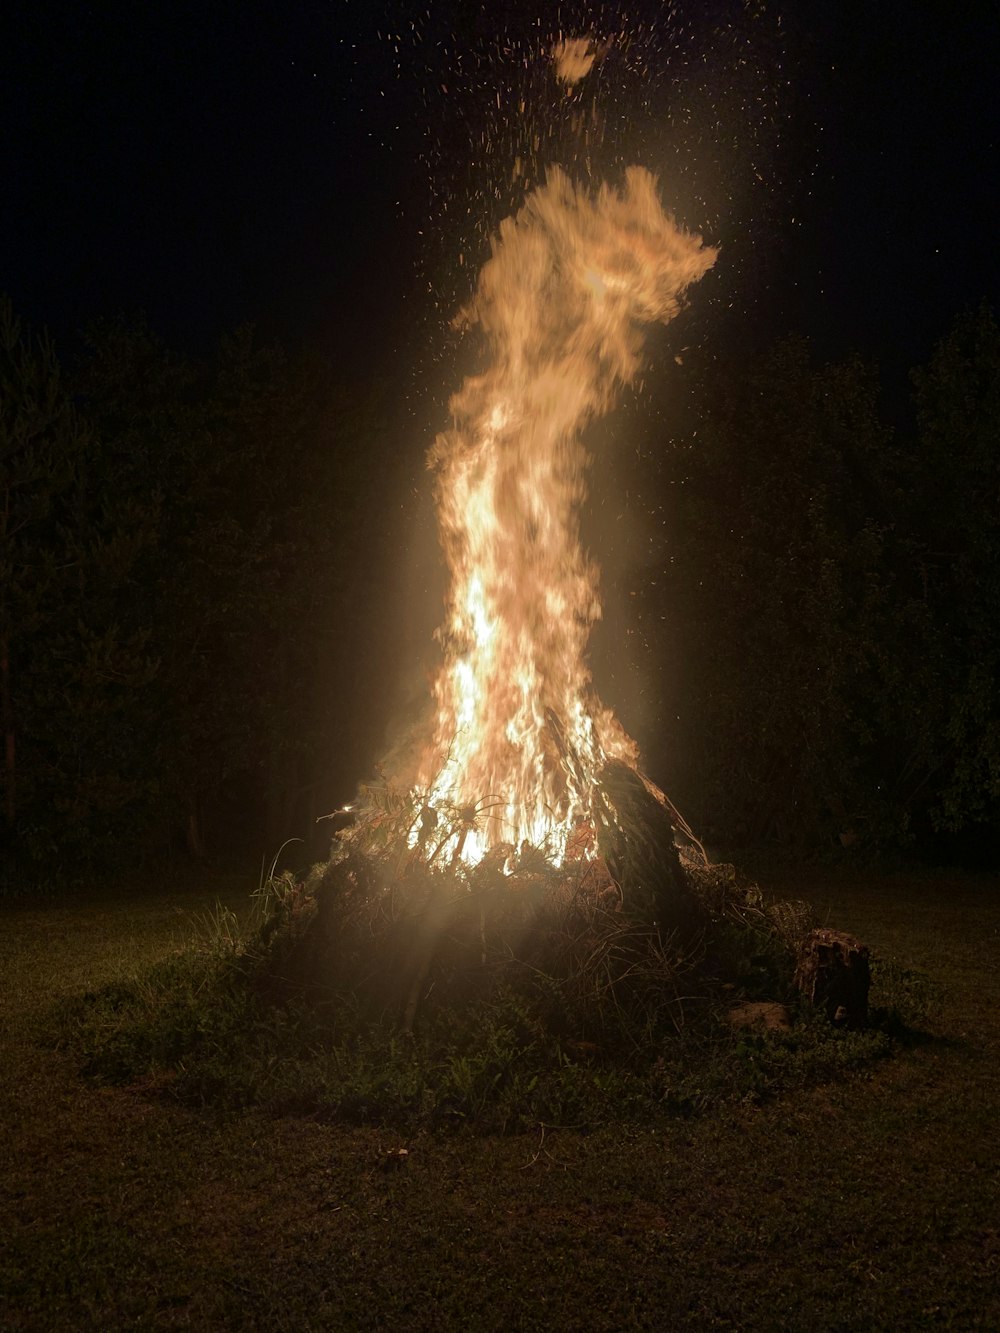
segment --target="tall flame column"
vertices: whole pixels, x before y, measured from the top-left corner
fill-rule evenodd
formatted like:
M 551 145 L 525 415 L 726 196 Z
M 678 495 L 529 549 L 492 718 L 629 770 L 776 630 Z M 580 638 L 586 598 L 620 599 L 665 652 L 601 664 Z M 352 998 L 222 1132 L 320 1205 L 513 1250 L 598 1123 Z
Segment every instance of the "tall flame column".
M 663 213 L 651 173 L 632 167 L 620 192 L 606 185 L 593 194 L 573 184 L 559 168 L 501 227 L 463 319 L 482 330 L 489 352 L 487 370 L 467 379 L 450 401 L 454 427 L 437 438 L 428 459 L 436 471 L 440 533 L 450 578 L 443 660 L 435 685 L 436 719 L 422 758 L 420 781 L 434 802 L 489 809 L 462 845 L 462 857 L 473 862 L 497 842 L 543 844 L 557 861 L 575 824 L 588 815 L 588 790 L 609 757 L 636 763 L 636 746 L 593 693 L 585 652 L 591 625 L 600 616 L 597 571 L 580 546 L 579 521 L 587 458 L 579 436 L 589 420 L 610 410 L 619 389 L 634 378 L 641 364 L 643 326 L 673 318 L 686 288 L 708 270 L 717 254 Z

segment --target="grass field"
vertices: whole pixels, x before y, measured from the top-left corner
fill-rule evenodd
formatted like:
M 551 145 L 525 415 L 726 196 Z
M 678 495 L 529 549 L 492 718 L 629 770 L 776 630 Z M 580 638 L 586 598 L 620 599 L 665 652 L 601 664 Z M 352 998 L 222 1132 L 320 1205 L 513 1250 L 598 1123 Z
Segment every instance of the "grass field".
M 248 888 L 231 881 L 136 886 L 133 895 L 91 892 L 69 903 L 0 909 L 0 1027 L 3 1061 L 0 1154 L 0 1327 L 7 1329 L 716 1329 L 1000 1329 L 1000 1028 L 995 975 L 1000 936 L 1000 883 L 958 874 L 869 875 L 811 871 L 760 877 L 764 887 L 811 901 L 821 917 L 931 975 L 942 996 L 931 1039 L 848 1078 L 768 1103 L 644 1129 L 624 1126 L 588 1134 L 550 1128 L 503 1139 L 427 1133 L 404 1143 L 390 1133 L 263 1116 L 190 1111 L 157 1098 L 155 1087 L 105 1088 L 80 1082 L 71 1055 L 39 1041 L 53 1004 L 164 954 L 218 897 L 236 906 Z M 386 1153 L 406 1146 L 406 1164 L 388 1170 Z

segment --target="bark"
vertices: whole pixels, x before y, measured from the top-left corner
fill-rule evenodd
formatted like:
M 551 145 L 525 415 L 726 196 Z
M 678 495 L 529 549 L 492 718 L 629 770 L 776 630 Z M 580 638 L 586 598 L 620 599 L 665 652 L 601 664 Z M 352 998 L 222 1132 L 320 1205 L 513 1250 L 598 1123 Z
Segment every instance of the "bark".
M 823 1007 L 832 1022 L 852 1027 L 862 1027 L 867 1023 L 870 980 L 869 949 L 859 939 L 846 933 L 819 927 L 810 932 L 803 944 L 794 979 L 799 990 L 816 1005 Z

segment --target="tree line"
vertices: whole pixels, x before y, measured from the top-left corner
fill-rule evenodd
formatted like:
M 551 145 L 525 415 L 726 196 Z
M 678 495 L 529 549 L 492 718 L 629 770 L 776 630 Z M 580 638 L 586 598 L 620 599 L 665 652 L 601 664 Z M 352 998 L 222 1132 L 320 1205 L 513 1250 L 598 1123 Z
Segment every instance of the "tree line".
M 25 329 L 6 300 L 0 310 L 0 721 L 3 737 L 0 812 L 8 874 L 48 873 L 183 847 L 200 856 L 250 835 L 254 846 L 271 846 L 308 826 L 345 787 L 349 770 L 369 761 L 372 739 L 351 695 L 388 678 L 378 607 L 391 537 L 387 527 L 394 466 L 391 431 L 377 387 L 347 388 L 331 379 L 329 368 L 260 344 L 249 327 L 224 338 L 211 357 L 187 361 L 162 344 L 142 320 L 110 319 L 87 330 L 82 353 L 65 369 L 49 339 Z
M 372 763 L 400 671 L 396 566 L 407 559 L 398 498 L 421 441 L 399 448 L 379 385 L 339 385 L 326 365 L 264 345 L 242 328 L 197 363 L 164 346 L 141 319 L 96 323 L 68 369 L 48 339 L 25 329 L 6 300 L 0 303 L 0 817 L 8 875 L 46 874 L 181 848 L 200 856 L 251 840 L 265 849 L 307 829 Z M 636 574 L 632 612 L 644 638 L 644 674 L 663 701 L 645 750 L 692 823 L 720 842 L 906 847 L 927 831 L 998 831 L 1000 817 L 1000 333 L 986 308 L 962 317 L 912 378 L 913 421 L 900 429 L 886 424 L 878 372 L 857 360 L 817 366 L 805 342 L 786 340 L 747 366 L 680 369 L 691 419 L 657 443 L 665 541 Z
M 889 427 L 878 370 L 857 359 L 817 366 L 803 340 L 784 340 L 734 376 L 694 373 L 694 425 L 678 432 L 664 458 L 669 557 L 657 571 L 656 605 L 644 607 L 657 652 L 680 663 L 663 729 L 663 768 L 690 805 L 693 821 L 724 842 L 941 848 L 952 834 L 993 846 L 1000 831 L 1000 334 L 989 308 L 963 314 L 911 379 L 910 407 L 901 426 Z

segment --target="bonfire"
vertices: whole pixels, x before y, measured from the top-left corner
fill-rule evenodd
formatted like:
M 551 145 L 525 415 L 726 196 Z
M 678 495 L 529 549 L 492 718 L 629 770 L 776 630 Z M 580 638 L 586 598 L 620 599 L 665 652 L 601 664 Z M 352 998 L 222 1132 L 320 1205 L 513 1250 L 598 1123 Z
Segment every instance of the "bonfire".
M 269 979 L 372 996 L 411 1029 L 424 995 L 543 975 L 563 986 L 588 989 L 597 1006 L 639 1001 L 660 1015 L 677 1002 L 686 972 L 704 954 L 707 922 L 721 913 L 793 937 L 802 933 L 801 913 L 771 918 L 709 859 L 676 808 L 642 770 L 638 747 L 594 690 L 587 662 L 588 634 L 601 613 L 598 568 L 580 544 L 580 513 L 588 479 L 584 428 L 611 409 L 644 366 L 644 332 L 675 317 L 691 287 L 711 268 L 718 254 L 665 212 L 654 175 L 634 165 L 620 184 L 583 185 L 557 166 L 500 227 L 457 325 L 482 341 L 483 367 L 465 380 L 449 401 L 451 421 L 430 447 L 442 551 L 450 580 L 429 718 L 403 740 L 355 804 L 353 826 L 337 835 L 329 864 L 317 868 L 308 886 L 313 924 L 268 972 Z M 562 43 L 553 54 L 555 75 L 569 88 L 589 73 L 595 50 L 581 41 Z
M 858 941 L 830 930 L 813 930 L 804 904 L 769 901 L 729 865 L 714 865 L 674 805 L 643 770 L 638 747 L 594 689 L 587 661 L 588 636 L 601 611 L 597 566 L 580 544 L 588 464 L 583 432 L 637 379 L 647 329 L 671 319 L 717 255 L 665 213 L 653 175 L 633 166 L 619 185 L 582 183 L 556 167 L 499 228 L 459 323 L 483 348 L 482 365 L 450 398 L 451 421 L 429 448 L 448 586 L 438 668 L 425 721 L 406 735 L 337 823 L 329 858 L 301 880 L 289 872 L 264 876 L 247 923 L 221 912 L 207 950 L 169 962 L 161 981 L 91 997 L 89 1070 L 168 1079 L 175 1096 L 409 1126 L 470 1124 L 499 1130 L 593 1124 L 630 1116 L 692 1114 L 730 1098 L 759 1098 L 797 1078 L 843 1070 L 845 1055 L 836 1026 L 861 1026 L 868 1016 L 868 952 Z M 597 52 L 586 40 L 559 44 L 553 67 L 567 90 L 587 76 Z M 885 1053 L 887 1037 L 876 1032 L 845 1048 L 853 1060 Z M 392 1149 L 381 1165 L 398 1169 L 408 1150 Z

